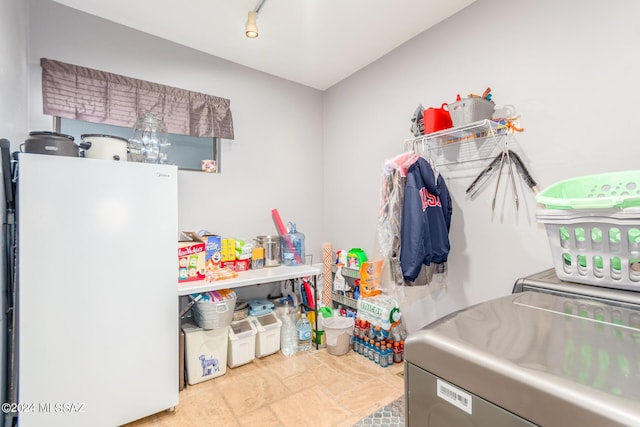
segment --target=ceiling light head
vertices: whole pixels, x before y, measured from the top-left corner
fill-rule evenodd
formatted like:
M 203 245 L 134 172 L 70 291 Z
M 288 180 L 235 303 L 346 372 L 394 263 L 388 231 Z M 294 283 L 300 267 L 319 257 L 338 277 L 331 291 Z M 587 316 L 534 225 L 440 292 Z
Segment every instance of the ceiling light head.
M 254 38 L 258 37 L 258 30 L 256 21 L 257 17 L 257 13 L 253 11 L 249 11 L 248 13 L 248 17 L 247 22 L 245 26 L 245 31 L 246 37 L 250 38 Z

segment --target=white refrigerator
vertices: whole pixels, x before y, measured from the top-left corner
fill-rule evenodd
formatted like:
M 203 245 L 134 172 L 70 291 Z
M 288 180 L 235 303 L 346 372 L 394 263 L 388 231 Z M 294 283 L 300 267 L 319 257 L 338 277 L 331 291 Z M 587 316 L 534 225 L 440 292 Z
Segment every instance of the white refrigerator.
M 17 214 L 18 241 L 17 328 L 17 419 L 19 427 L 44 426 L 117 426 L 173 407 L 178 404 L 178 351 L 177 244 L 177 168 L 173 166 L 20 153 L 18 167 Z

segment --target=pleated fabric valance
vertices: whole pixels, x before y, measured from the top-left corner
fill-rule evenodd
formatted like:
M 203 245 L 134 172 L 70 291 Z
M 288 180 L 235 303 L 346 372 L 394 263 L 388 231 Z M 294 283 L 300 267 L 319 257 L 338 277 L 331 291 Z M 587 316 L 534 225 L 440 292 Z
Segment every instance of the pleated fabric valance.
M 169 133 L 181 134 L 199 137 L 215 137 L 229 139 L 234 139 L 233 123 L 229 99 L 209 95 L 79 66 L 41 57 L 42 75 L 43 107 L 44 114 L 75 120 L 129 127 L 134 125 L 139 115 L 150 112 L 163 119 Z

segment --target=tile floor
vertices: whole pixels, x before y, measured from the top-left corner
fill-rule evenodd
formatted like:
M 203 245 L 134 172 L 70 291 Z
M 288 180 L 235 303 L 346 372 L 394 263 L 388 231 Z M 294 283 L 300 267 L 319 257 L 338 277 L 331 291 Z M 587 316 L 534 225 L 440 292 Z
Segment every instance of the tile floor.
M 404 391 L 403 364 L 398 364 L 384 369 L 352 351 L 342 356 L 332 356 L 325 349 L 313 350 L 287 357 L 278 352 L 235 368 L 228 368 L 225 375 L 191 386 L 180 392 L 178 405 L 173 412 L 165 411 L 129 424 L 125 427 L 140 427 L 161 426 L 165 427 L 224 426 L 308 426 L 319 427 L 350 426 L 401 397 Z

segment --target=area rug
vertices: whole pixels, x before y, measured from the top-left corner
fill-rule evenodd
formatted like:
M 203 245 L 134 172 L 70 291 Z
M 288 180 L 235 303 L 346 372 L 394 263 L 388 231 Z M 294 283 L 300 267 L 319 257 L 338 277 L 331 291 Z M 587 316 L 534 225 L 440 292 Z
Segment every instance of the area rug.
M 404 411 L 405 407 L 404 399 L 404 395 L 381 408 L 354 424 L 354 427 L 371 426 L 383 426 L 404 427 L 405 423 L 404 418 Z

